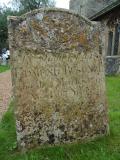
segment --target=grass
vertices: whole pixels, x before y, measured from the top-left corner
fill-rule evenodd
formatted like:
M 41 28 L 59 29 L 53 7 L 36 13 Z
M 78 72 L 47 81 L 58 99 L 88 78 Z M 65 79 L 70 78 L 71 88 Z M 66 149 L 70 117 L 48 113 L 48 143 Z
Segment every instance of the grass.
M 10 67 L 8 65 L 4 66 L 0 65 L 0 73 L 4 72 L 10 69 Z
M 8 111 L 5 115 L 0 124 L 0 160 L 120 160 L 120 76 L 116 76 L 118 77 L 108 77 L 106 78 L 107 84 L 107 91 L 109 106 L 110 131 L 110 135 L 102 138 L 99 138 L 93 141 L 85 143 L 86 144 L 73 144 L 54 147 L 49 148 L 47 147 L 42 148 L 38 148 L 31 150 L 26 153 L 21 153 L 17 151 L 16 146 L 17 146 L 15 128 L 15 122 L 13 114 L 13 104 L 12 102 Z

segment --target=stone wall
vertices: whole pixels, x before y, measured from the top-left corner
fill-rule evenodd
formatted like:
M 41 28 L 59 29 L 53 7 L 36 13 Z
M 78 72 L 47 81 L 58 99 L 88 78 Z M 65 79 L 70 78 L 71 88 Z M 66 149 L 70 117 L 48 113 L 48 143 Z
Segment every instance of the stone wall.
M 17 138 L 19 147 L 24 147 L 28 148 L 39 145 L 48 144 L 58 144 L 79 141 L 107 134 L 108 130 L 107 108 L 105 90 L 105 84 L 104 65 L 100 47 L 100 37 L 99 30 L 97 23 L 93 23 L 82 17 L 67 10 L 53 9 L 43 9 L 39 10 L 36 10 L 21 17 L 8 17 L 9 31 L 9 36 L 11 55 L 12 77 L 14 97 L 15 97 L 15 109 L 17 132 Z
M 79 15 L 87 16 L 87 5 L 86 5 L 88 1 L 89 0 L 70 0 L 69 7 L 69 9 L 75 11 L 75 12 L 81 14 Z
M 70 9 L 75 11 L 80 14 L 87 17 L 90 17 L 95 14 L 101 10 L 106 6 L 113 2 L 117 1 L 115 0 L 70 0 Z
M 120 10 L 118 6 L 117 8 L 116 8 L 111 12 L 98 19 L 101 22 L 102 40 L 104 44 L 105 50 L 104 48 L 105 54 L 103 54 L 105 58 L 106 73 L 107 74 L 105 75 L 120 74 L 120 36 L 118 40 L 117 39 L 118 45 L 118 51 L 116 54 L 114 46 L 115 47 L 116 45 L 115 41 L 116 33 L 116 25 L 118 25 L 120 21 Z M 111 43 L 109 46 L 110 37 L 109 39 L 109 35 L 110 31 L 112 34 Z M 120 34 L 118 29 L 117 31 L 118 33 L 116 34 Z

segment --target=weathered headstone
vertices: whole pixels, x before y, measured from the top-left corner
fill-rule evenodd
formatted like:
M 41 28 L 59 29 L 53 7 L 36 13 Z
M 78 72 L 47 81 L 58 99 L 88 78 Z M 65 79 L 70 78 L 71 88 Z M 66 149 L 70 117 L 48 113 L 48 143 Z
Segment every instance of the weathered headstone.
M 107 56 L 106 59 L 106 75 L 113 75 L 120 74 L 120 56 Z
M 99 51 L 100 45 L 100 39 L 99 30 L 96 24 L 89 21 L 78 15 L 68 11 L 69 10 L 51 9 L 40 9 L 42 10 L 37 10 L 20 17 L 8 17 L 9 27 L 9 33 L 11 56 L 13 89 L 14 93 L 15 101 L 16 124 L 17 128 L 17 137 L 19 146 L 29 148 L 41 144 L 57 144 L 77 141 L 107 134 L 108 130 L 107 109 L 105 91 L 105 85 L 104 64 L 102 56 Z

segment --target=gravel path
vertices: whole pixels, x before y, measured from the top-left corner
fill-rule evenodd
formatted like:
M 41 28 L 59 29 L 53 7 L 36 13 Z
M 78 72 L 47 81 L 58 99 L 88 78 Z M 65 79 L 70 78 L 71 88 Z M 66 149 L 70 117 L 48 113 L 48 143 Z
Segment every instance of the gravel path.
M 0 119 L 1 119 L 3 115 L 7 110 L 9 106 L 10 100 L 12 89 L 11 76 L 11 72 L 9 71 L 5 71 L 7 72 L 0 73 Z

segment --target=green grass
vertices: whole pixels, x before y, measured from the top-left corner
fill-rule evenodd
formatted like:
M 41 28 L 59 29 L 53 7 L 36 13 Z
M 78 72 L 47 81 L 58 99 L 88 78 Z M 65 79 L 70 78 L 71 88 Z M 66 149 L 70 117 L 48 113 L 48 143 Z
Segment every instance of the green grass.
M 4 72 L 10 69 L 10 67 L 8 65 L 4 66 L 0 65 L 0 73 Z
M 99 139 L 83 144 L 73 144 L 54 147 L 50 147 L 39 148 L 31 150 L 26 153 L 21 153 L 17 151 L 16 146 L 17 146 L 16 139 L 15 126 L 15 122 L 13 114 L 13 104 L 12 102 L 8 111 L 5 115 L 0 125 L 0 160 L 120 160 L 120 76 L 118 77 L 108 77 L 106 78 L 107 82 L 107 91 L 109 106 L 110 131 L 110 135 L 102 138 L 97 138 Z

